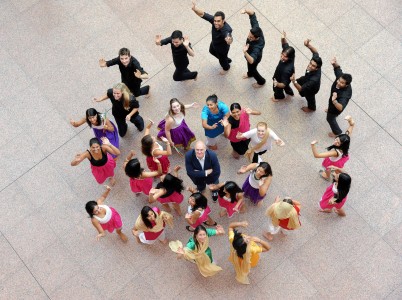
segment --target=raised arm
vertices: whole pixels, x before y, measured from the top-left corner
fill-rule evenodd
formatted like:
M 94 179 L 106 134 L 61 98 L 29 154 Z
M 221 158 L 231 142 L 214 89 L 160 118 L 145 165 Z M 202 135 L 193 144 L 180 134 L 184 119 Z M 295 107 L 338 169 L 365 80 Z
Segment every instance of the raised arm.
M 288 43 L 286 36 L 287 38 L 286 33 L 284 30 L 281 35 L 281 44 L 283 45 Z
M 109 194 L 111 190 L 111 187 L 107 185 L 105 187 L 106 189 L 99 199 L 96 200 L 98 201 L 96 201 L 98 205 L 102 205 L 106 199 Z
M 97 98 L 95 97 L 94 96 L 93 101 L 97 102 L 101 102 L 109 98 L 107 95 L 108 94 L 105 94 Z
M 71 166 L 76 166 L 80 164 L 85 158 L 89 158 L 89 153 L 86 151 L 80 154 L 76 154 L 76 155 L 71 163 Z
M 112 144 L 110 142 L 108 138 L 106 137 L 102 137 L 101 140 L 102 140 L 102 144 L 101 148 L 107 152 L 114 155 L 119 156 L 120 154 L 120 150 Z
M 318 53 L 317 49 L 309 43 L 312 41 L 310 39 L 306 39 L 304 42 L 304 45 L 313 53 Z
M 70 124 L 75 127 L 78 127 L 86 123 L 86 118 L 84 117 L 78 121 L 74 121 L 73 119 L 70 119 Z
M 204 15 L 204 10 L 200 8 L 196 7 L 196 1 L 194 0 L 192 2 L 192 9 L 199 17 L 203 17 Z
M 189 38 L 190 37 L 186 36 L 184 38 L 183 44 L 186 49 L 188 54 L 193 57 L 195 56 L 195 54 L 194 50 L 190 47 L 190 43 Z
M 317 158 L 335 157 L 339 156 L 338 155 L 337 151 L 333 150 L 321 153 L 319 153 L 316 147 L 316 144 L 319 143 L 315 140 L 311 142 L 311 146 L 314 157 Z

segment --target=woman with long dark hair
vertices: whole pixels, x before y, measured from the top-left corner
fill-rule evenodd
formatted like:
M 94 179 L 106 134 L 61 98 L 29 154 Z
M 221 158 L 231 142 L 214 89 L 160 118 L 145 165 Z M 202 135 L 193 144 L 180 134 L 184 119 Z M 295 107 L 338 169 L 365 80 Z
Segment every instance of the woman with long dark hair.
M 164 232 L 167 223 L 171 228 L 173 225 L 173 219 L 172 215 L 166 212 L 160 210 L 159 208 L 155 207 L 144 206 L 141 211 L 140 215 L 138 217 L 132 230 L 132 234 L 135 236 L 138 243 L 149 244 L 153 244 L 157 240 L 164 244 L 168 242 Z
M 146 171 L 142 168 L 140 163 L 138 159 L 134 157 L 135 155 L 135 151 L 131 150 L 123 164 L 123 167 L 127 176 L 130 178 L 130 185 L 132 192 L 137 194 L 142 193 L 149 195 L 153 182 L 153 178 L 162 175 L 162 168 L 160 163 L 158 159 L 154 157 L 154 161 L 157 166 L 157 171 Z
M 178 258 L 184 257 L 187 260 L 195 262 L 202 276 L 207 277 L 215 275 L 218 272 L 222 270 L 222 268 L 216 265 L 213 260 L 212 255 L 211 249 L 209 247 L 209 237 L 217 235 L 221 235 L 225 233 L 222 227 L 218 225 L 215 229 L 206 229 L 204 226 L 200 225 L 195 228 L 192 238 L 191 237 L 188 241 L 184 249 L 179 247 L 177 252 L 178 254 Z
M 343 207 L 347 199 L 351 184 L 351 178 L 348 174 L 343 172 L 340 168 L 332 167 L 331 174 L 333 177 L 333 183 L 329 186 L 328 186 L 321 199 L 319 203 L 321 212 L 331 213 L 333 209 L 339 216 L 346 216 L 345 212 L 342 207 Z
M 210 190 L 218 190 L 218 202 L 220 207 L 222 208 L 219 214 L 221 218 L 222 217 L 227 214 L 230 219 L 235 213 L 239 212 L 243 213 L 245 210 L 244 199 L 242 190 L 235 182 L 231 181 L 227 181 L 222 183 L 209 185 Z
M 240 155 L 244 155 L 248 149 L 250 138 L 237 138 L 237 132 L 246 132 L 250 130 L 249 115 L 260 115 L 262 112 L 248 108 L 242 109 L 239 103 L 232 103 L 230 106 L 230 114 L 229 118 L 222 121 L 222 125 L 224 126 L 224 134 L 229 140 L 233 149 L 232 154 L 233 158 L 239 159 Z
M 263 252 L 269 251 L 271 247 L 268 243 L 255 236 L 249 236 L 240 232 L 235 229 L 238 227 L 242 227 L 246 228 L 248 224 L 247 220 L 242 222 L 234 222 L 230 224 L 228 230 L 229 240 L 231 247 L 230 255 L 229 260 L 233 265 L 235 269 L 236 275 L 236 279 L 239 283 L 246 284 L 250 284 L 248 276 L 250 269 L 257 266 L 259 259 L 259 254 Z
M 183 181 L 178 176 L 178 171 L 182 168 L 179 166 L 175 166 L 173 174 L 169 173 L 165 175 L 161 178 L 161 182 L 158 183 L 156 187 L 151 189 L 149 195 L 149 202 L 152 203 L 156 201 L 162 204 L 163 208 L 168 212 L 171 212 L 170 203 L 179 216 L 183 215 L 182 214 L 180 204 L 183 201 L 184 197 L 181 192 L 184 190 Z
M 108 186 L 106 186 L 106 191 L 102 195 L 97 201 L 91 201 L 87 202 L 85 208 L 91 219 L 93 226 L 97 229 L 98 233 L 96 237 L 97 240 L 105 236 L 105 231 L 109 231 L 111 234 L 115 229 L 117 234 L 118 234 L 122 241 L 126 242 L 128 239 L 126 235 L 122 232 L 122 228 L 123 224 L 120 216 L 118 212 L 112 207 L 103 204 L 112 189 Z
M 264 198 L 270 186 L 273 176 L 271 166 L 266 162 L 262 162 L 258 163 L 252 163 L 247 166 L 243 166 L 238 170 L 237 174 L 243 174 L 247 172 L 251 172 L 245 181 L 242 187 L 243 192 L 245 197 L 249 198 L 254 205 L 261 206 Z
M 345 133 L 337 136 L 336 137 L 332 145 L 328 147 L 326 152 L 318 152 L 316 145 L 319 142 L 315 140 L 311 142 L 311 146 L 313 154 L 315 158 L 324 158 L 321 166 L 325 169 L 319 171 L 320 176 L 324 179 L 329 181 L 330 175 L 330 167 L 334 166 L 338 168 L 343 168 L 346 163 L 349 159 L 349 155 L 350 137 L 354 128 L 355 123 L 351 116 L 346 116 L 345 119 L 349 122 L 349 127 Z
M 208 215 L 212 212 L 208 205 L 208 200 L 201 192 L 196 192 L 191 194 L 188 200 L 189 205 L 188 210 L 185 216 L 186 221 L 188 222 L 189 226 L 186 226 L 186 229 L 192 233 L 196 227 L 202 224 L 209 226 L 215 226 L 218 224 Z
M 87 123 L 89 127 L 93 129 L 94 135 L 100 142 L 102 137 L 107 137 L 111 144 L 118 148 L 119 148 L 119 139 L 118 132 L 116 127 L 112 121 L 106 117 L 106 113 L 103 114 L 99 112 L 94 108 L 90 108 L 86 110 L 86 116 L 78 121 L 70 120 L 70 124 L 75 127 L 78 127 L 86 123 Z M 111 155 L 114 157 L 116 155 Z
M 145 129 L 144 136 L 141 140 L 141 149 L 142 153 L 146 156 L 146 160 L 148 167 L 151 171 L 155 171 L 158 167 L 155 162 L 153 158 L 157 158 L 161 164 L 162 168 L 162 173 L 165 174 L 169 173 L 170 163 L 168 156 L 172 155 L 172 152 L 170 142 L 165 138 L 161 138 L 166 144 L 166 150 L 164 150 L 162 146 L 157 141 L 156 137 L 150 134 L 150 130 L 153 124 L 153 121 L 149 120 L 149 122 Z
M 80 164 L 84 159 L 88 159 L 90 161 L 92 173 L 98 183 L 103 184 L 109 177 L 111 186 L 115 185 L 114 171 L 116 164 L 115 160 L 113 159 L 111 155 L 115 155 L 116 156 L 120 155 L 120 151 L 113 145 L 110 142 L 106 137 L 102 137 L 102 143 L 96 138 L 92 138 L 89 142 L 90 150 L 86 150 L 85 152 L 76 155 L 74 159 L 71 163 L 71 166 L 76 166 Z

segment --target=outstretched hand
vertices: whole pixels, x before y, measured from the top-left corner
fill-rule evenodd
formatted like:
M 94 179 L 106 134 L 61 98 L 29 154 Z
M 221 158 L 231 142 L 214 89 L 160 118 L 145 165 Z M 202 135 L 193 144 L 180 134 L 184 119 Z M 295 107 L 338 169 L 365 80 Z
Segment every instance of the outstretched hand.
M 107 67 L 106 60 L 104 58 L 100 58 L 102 59 L 99 59 L 99 66 L 102 67 Z

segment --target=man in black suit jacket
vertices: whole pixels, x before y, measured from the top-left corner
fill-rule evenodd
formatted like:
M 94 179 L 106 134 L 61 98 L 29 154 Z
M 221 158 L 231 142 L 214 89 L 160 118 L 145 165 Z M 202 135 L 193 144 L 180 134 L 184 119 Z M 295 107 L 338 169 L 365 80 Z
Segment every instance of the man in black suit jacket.
M 219 183 L 220 169 L 220 165 L 216 154 L 211 150 L 207 149 L 205 143 L 199 140 L 195 145 L 194 149 L 187 152 L 185 158 L 185 162 L 186 170 L 187 174 L 196 186 L 199 192 L 203 192 L 205 189 L 207 184 L 215 184 Z

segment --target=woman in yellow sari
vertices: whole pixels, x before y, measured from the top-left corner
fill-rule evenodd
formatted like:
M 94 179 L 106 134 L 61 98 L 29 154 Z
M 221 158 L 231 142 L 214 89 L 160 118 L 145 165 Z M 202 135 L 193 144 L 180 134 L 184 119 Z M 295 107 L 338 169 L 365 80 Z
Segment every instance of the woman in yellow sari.
M 178 255 L 178 258 L 184 257 L 187 260 L 195 262 L 202 276 L 207 277 L 215 275 L 218 272 L 222 270 L 222 268 L 213 263 L 212 253 L 209 247 L 209 237 L 216 235 L 221 235 L 225 233 L 223 229 L 220 225 L 216 226 L 216 229 L 206 229 L 204 226 L 200 225 L 195 228 L 193 236 L 189 240 L 184 248 L 179 247 L 177 251 Z
M 234 228 L 239 227 L 248 227 L 248 221 L 244 221 L 242 222 L 234 222 L 230 224 L 228 230 L 229 238 L 231 249 L 229 260 L 233 265 L 235 269 L 236 275 L 236 280 L 243 284 L 250 284 L 248 276 L 251 268 L 257 266 L 259 259 L 259 253 L 269 251 L 271 247 L 268 243 L 262 240 L 258 237 L 246 235 L 239 232 Z
M 167 223 L 171 227 L 173 227 L 173 219 L 172 215 L 166 212 L 160 210 L 156 207 L 152 208 L 148 206 L 144 206 L 141 213 L 138 217 L 134 226 L 132 230 L 133 235 L 135 236 L 138 243 L 149 244 L 153 244 L 157 240 L 158 240 L 165 245 L 168 241 L 165 235 L 164 230 Z

